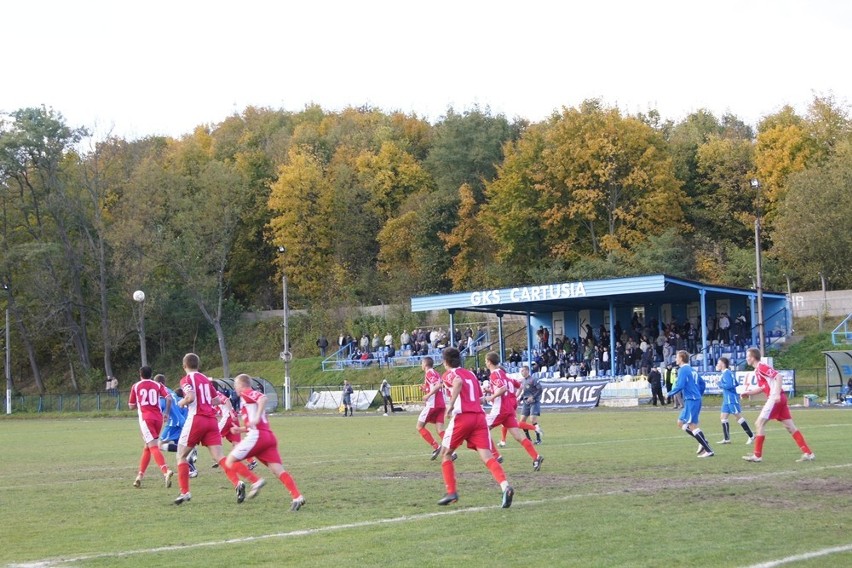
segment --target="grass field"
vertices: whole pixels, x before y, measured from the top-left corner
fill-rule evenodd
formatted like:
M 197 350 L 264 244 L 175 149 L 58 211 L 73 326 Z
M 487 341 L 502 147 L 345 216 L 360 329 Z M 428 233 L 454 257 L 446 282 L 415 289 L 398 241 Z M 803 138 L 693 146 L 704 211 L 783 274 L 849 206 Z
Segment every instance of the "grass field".
M 716 458 L 696 459 L 694 442 L 675 427 L 676 411 L 644 407 L 547 413 L 542 418 L 546 438 L 539 448 L 546 459 L 540 472 L 533 472 L 530 459 L 517 443 L 506 447 L 504 467 L 517 493 L 511 509 L 500 509 L 500 491 L 474 452 L 458 450 L 459 502 L 446 508 L 435 505 L 444 492 L 439 462 L 429 461 L 430 450 L 415 432 L 412 412 L 385 418 L 372 412 L 347 419 L 335 414 L 271 416 L 285 462 L 309 502 L 299 513 L 289 513 L 289 495 L 274 478 L 256 499 L 236 505 L 232 488 L 203 451 L 199 460 L 201 475 L 192 481 L 192 501 L 179 507 L 172 504 L 178 488 L 165 489 L 153 462 L 141 489 L 132 488 L 142 444 L 135 418 L 25 418 L 0 421 L 0 535 L 0 564 L 103 566 L 469 566 L 775 566 L 783 558 L 812 553 L 812 559 L 793 562 L 794 566 L 852 566 L 852 410 L 833 408 L 794 409 L 794 418 L 818 457 L 813 463 L 794 463 L 801 453 L 788 434 L 776 423 L 769 428 L 763 464 L 743 463 L 745 434 L 733 423 L 733 445 L 715 445 Z M 710 407 L 701 415 L 711 443 L 721 439 L 717 407 Z M 746 412 L 752 424 L 757 410 Z

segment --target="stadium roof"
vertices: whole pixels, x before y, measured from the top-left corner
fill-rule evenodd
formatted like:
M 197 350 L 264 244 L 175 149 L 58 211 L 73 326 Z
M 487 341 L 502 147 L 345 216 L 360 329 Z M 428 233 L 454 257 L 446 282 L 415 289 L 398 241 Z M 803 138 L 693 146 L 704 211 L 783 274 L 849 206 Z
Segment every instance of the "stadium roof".
M 714 285 L 661 274 L 654 275 L 597 280 L 565 282 L 552 284 L 522 286 L 493 290 L 482 290 L 449 294 L 415 297 L 411 299 L 412 312 L 439 310 L 455 310 L 524 315 L 569 310 L 607 310 L 610 305 L 619 306 L 674 304 L 685 304 L 698 301 L 703 292 L 706 301 L 737 296 L 755 297 L 757 290 Z M 764 301 L 786 301 L 786 294 L 763 291 Z

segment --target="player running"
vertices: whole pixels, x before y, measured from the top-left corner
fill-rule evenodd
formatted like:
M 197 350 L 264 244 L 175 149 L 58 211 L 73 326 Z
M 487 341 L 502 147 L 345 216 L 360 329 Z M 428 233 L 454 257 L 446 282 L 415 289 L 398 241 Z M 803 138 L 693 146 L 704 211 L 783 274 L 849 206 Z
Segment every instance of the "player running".
M 723 431 L 723 439 L 718 443 L 723 444 L 730 444 L 730 427 L 728 419 L 728 415 L 734 415 L 740 425 L 748 436 L 746 444 L 750 444 L 754 441 L 754 436 L 749 426 L 747 421 L 742 415 L 740 396 L 737 392 L 737 381 L 729 367 L 730 363 L 729 359 L 725 357 L 720 357 L 717 362 L 716 370 L 722 373 L 721 377 L 719 381 L 719 386 L 722 391 L 723 398 L 720 417 Z
M 490 372 L 491 394 L 485 396 L 485 401 L 491 403 L 491 410 L 486 416 L 486 421 L 489 429 L 502 425 L 524 448 L 533 460 L 533 471 L 539 471 L 544 458 L 534 449 L 532 441 L 522 435 L 516 416 L 517 406 L 517 399 L 515 394 L 515 385 L 500 365 L 499 355 L 494 351 L 487 353 L 485 358 L 486 366 Z M 493 450 L 499 463 L 502 462 L 502 458 L 497 450 Z
M 416 429 L 419 434 L 433 449 L 430 459 L 435 460 L 441 452 L 441 447 L 436 441 L 425 425 L 430 423 L 434 424 L 438 437 L 442 439 L 444 435 L 444 418 L 446 411 L 446 404 L 441 376 L 434 368 L 434 358 L 426 356 L 421 361 L 421 367 L 424 372 L 424 382 L 421 386 L 421 390 L 424 394 L 423 396 L 424 406 L 418 418 Z
M 438 501 L 438 505 L 447 505 L 458 501 L 454 464 L 452 457 L 453 451 L 465 441 L 468 447 L 476 450 L 502 491 L 502 507 L 507 508 L 511 506 L 514 494 L 514 490 L 506 479 L 505 472 L 492 453 L 492 443 L 481 402 L 482 392 L 476 376 L 470 371 L 462 367 L 460 351 L 452 346 L 443 350 L 442 355 L 444 364 L 447 371 L 444 378 L 445 383 L 451 385 L 451 393 L 447 411 L 447 417 L 449 424 L 442 441 L 442 470 L 447 492 L 443 498 Z
M 291 475 L 283 468 L 276 437 L 270 428 L 265 412 L 267 400 L 266 395 L 251 388 L 249 375 L 241 374 L 234 379 L 234 387 L 241 400 L 241 413 L 243 420 L 243 426 L 233 425 L 232 432 L 237 435 L 241 433 L 247 434 L 230 452 L 226 461 L 227 467 L 232 467 L 240 461 L 255 456 L 275 474 L 292 496 L 290 511 L 297 511 L 306 504 L 306 500 L 297 487 Z M 254 498 L 266 482 L 261 478 L 252 484 L 248 497 Z
M 152 380 L 152 369 L 148 366 L 144 366 L 139 369 L 140 379 L 131 387 L 128 403 L 129 409 L 137 409 L 139 425 L 144 444 L 137 477 L 132 486 L 139 488 L 152 456 L 163 474 L 166 489 L 171 487 L 173 471 L 168 468 L 159 447 L 159 437 L 163 422 L 163 413 L 160 407 L 160 398 L 166 399 L 166 413 L 168 414 L 171 401 L 164 385 Z
M 182 378 L 180 382 L 184 397 L 178 402 L 179 406 L 188 408 L 187 418 L 182 430 L 178 446 L 178 480 L 181 493 L 173 502 L 178 505 L 191 500 L 189 481 L 189 472 L 188 457 L 192 450 L 199 444 L 206 446 L 215 462 L 219 463 L 222 470 L 235 487 L 237 502 L 242 503 L 245 498 L 246 487 L 244 482 L 239 479 L 238 475 L 248 478 L 253 476 L 243 463 L 235 462 L 232 467 L 228 467 L 222 449 L 221 437 L 214 407 L 221 404 L 221 399 L 216 393 L 207 377 L 198 371 L 200 360 L 195 353 L 187 353 L 183 359 L 183 367 L 187 375 Z
M 699 419 L 702 403 L 701 398 L 705 389 L 705 382 L 689 364 L 689 352 L 680 349 L 676 356 L 676 361 L 679 366 L 675 385 L 670 393 L 672 395 L 683 392 L 684 406 L 677 423 L 680 428 L 698 441 L 700 445 L 698 454 L 699 458 L 713 457 L 714 453 L 699 426 Z
M 748 365 L 754 368 L 754 374 L 757 381 L 756 386 L 748 388 L 744 391 L 743 395 L 750 395 L 762 392 L 766 394 L 767 400 L 756 421 L 756 432 L 753 455 L 743 456 L 744 460 L 750 462 L 762 462 L 762 451 L 765 438 L 765 425 L 770 420 L 776 420 L 782 423 L 793 438 L 803 453 L 796 462 L 813 461 L 815 457 L 801 433 L 795 425 L 792 419 L 788 404 L 787 397 L 782 388 L 782 377 L 773 367 L 761 361 L 761 355 L 759 350 L 755 348 L 749 348 L 746 354 L 746 358 Z

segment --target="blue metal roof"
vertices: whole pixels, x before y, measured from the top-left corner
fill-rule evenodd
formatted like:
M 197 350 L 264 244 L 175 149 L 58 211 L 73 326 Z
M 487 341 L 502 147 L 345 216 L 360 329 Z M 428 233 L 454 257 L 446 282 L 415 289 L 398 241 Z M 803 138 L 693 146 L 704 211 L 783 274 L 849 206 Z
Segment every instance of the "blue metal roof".
M 579 310 L 586 309 L 607 309 L 611 302 L 615 305 L 686 303 L 698 301 L 702 289 L 708 300 L 733 296 L 756 296 L 756 290 L 706 284 L 663 274 L 599 280 L 565 282 L 542 285 L 520 286 L 509 288 L 417 297 L 411 299 L 412 312 L 438 310 L 456 310 L 525 314 L 548 313 L 565 309 Z M 785 294 L 763 291 L 764 299 L 786 299 Z

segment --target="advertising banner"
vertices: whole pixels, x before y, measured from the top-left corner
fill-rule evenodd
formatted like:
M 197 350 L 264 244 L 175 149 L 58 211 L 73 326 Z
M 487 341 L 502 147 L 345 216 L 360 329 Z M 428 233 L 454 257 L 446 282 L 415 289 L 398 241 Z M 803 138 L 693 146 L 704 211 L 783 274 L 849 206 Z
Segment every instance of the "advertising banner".
M 717 395 L 721 394 L 721 390 L 718 385 L 721 375 L 719 372 L 699 372 L 699 375 L 703 378 L 706 384 L 705 395 Z M 790 396 L 795 394 L 795 370 L 777 370 L 782 377 L 782 390 Z M 737 371 L 735 374 L 738 384 L 743 385 L 755 386 L 756 382 L 753 371 Z
M 541 407 L 546 408 L 590 408 L 598 406 L 602 391 L 609 381 L 603 380 L 601 381 L 591 381 L 575 382 L 561 381 L 557 382 L 541 381 L 543 392 L 541 399 Z

